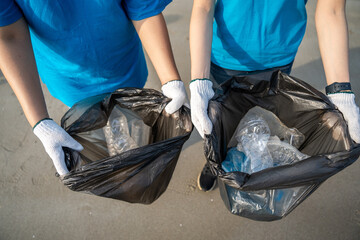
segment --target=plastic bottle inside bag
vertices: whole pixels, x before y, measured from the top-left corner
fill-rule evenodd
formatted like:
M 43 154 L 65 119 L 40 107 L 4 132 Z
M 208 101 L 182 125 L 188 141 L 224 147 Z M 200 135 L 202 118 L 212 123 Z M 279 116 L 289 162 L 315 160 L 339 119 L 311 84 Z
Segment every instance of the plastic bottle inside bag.
M 243 122 L 243 119 L 240 123 L 241 128 L 239 128 L 236 134 L 236 139 L 238 142 L 238 149 L 242 149 L 247 157 L 250 161 L 250 169 L 246 169 L 248 173 L 256 172 L 273 166 L 273 161 L 270 153 L 267 148 L 267 142 L 270 137 L 270 131 L 269 127 L 265 121 L 261 117 L 255 116 L 248 116 Z
M 271 154 L 272 158 L 274 162 L 274 166 L 279 166 L 283 165 L 290 164 L 300 161 L 309 157 L 308 155 L 302 153 L 297 149 L 295 147 L 284 141 L 282 141 L 276 136 L 271 136 L 267 144 L 267 148 L 268 148 Z
M 244 117 L 245 119 L 249 119 L 249 117 L 255 118 L 257 117 L 261 117 L 267 124 L 270 130 L 271 137 L 272 136 L 278 136 L 281 141 L 284 141 L 292 145 L 296 148 L 299 148 L 301 145 L 305 140 L 305 136 L 299 131 L 295 128 L 290 128 L 285 125 L 274 113 L 258 106 L 256 106 L 249 110 L 248 112 Z
M 257 106 L 247 112 L 238 125 L 233 137 L 230 141 L 230 145 L 234 146 L 236 141 L 238 151 L 245 153 L 247 161 L 241 163 L 242 164 L 241 169 L 242 172 L 253 173 L 271 167 L 289 164 L 309 157 L 296 149 L 305 141 L 305 137 L 301 132 L 294 128 L 289 128 L 281 122 L 279 118 L 276 115 L 269 111 Z M 229 169 L 240 163 L 234 162 L 225 162 L 224 165 Z M 229 158 L 234 159 L 234 153 L 230 153 Z
M 240 171 L 250 174 L 267 168 L 290 164 L 300 161 L 310 157 L 300 152 L 297 148 L 305 141 L 305 137 L 301 132 L 294 128 L 289 128 L 282 123 L 276 115 L 266 110 L 258 107 L 249 110 L 240 122 L 228 146 L 230 148 L 227 153 L 226 158 L 222 163 L 222 169 L 226 172 Z M 291 206 L 307 188 L 307 186 L 302 186 L 293 188 L 265 190 L 249 192 L 243 191 L 227 186 L 228 195 L 231 197 L 233 207 L 242 209 L 248 211 L 259 211 L 261 210 L 275 212 L 279 215 Z
M 139 147 L 131 137 L 129 133 L 129 129 L 126 116 L 122 113 L 118 106 L 115 106 L 109 117 L 107 124 L 104 128 L 103 127 L 106 140 L 109 153 L 110 156 L 113 156 L 134 148 Z

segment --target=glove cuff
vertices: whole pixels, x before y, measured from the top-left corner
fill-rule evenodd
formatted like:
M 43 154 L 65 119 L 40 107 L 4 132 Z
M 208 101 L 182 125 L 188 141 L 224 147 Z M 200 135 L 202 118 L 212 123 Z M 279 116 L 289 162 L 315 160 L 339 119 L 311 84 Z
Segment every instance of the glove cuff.
M 327 95 L 331 102 L 337 106 L 341 105 L 342 106 L 356 105 L 355 100 L 355 95 L 352 93 L 333 93 L 335 94 L 331 94 Z
M 180 89 L 178 88 L 183 88 L 184 86 L 183 82 L 180 80 L 172 80 L 170 81 L 169 81 L 163 85 L 162 86 L 161 88 L 162 92 L 163 92 L 170 88 L 175 88 Z
M 42 139 L 43 136 L 47 136 L 59 127 L 52 119 L 46 118 L 37 123 L 34 127 L 33 130 L 34 134 L 39 138 Z
M 33 131 L 37 126 L 39 124 L 43 121 L 46 120 L 54 120 L 50 118 L 44 118 L 42 119 L 35 124 L 32 128 Z
M 212 88 L 213 84 L 210 80 L 204 79 L 198 79 L 196 80 L 191 82 L 189 86 L 191 93 L 198 93 L 203 96 L 207 96 L 209 99 L 213 97 L 214 96 L 214 92 Z

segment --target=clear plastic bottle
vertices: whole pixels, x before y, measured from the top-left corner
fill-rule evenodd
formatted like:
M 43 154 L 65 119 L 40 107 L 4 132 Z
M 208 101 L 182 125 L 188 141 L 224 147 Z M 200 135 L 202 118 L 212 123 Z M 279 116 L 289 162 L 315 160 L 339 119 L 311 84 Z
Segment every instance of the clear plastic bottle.
M 267 124 L 261 117 L 255 116 L 247 116 L 249 117 L 244 119 L 247 121 L 241 121 L 239 126 L 243 126 L 237 131 L 236 140 L 240 143 L 239 148 L 241 147 L 250 161 L 250 170 L 248 173 L 256 172 L 273 166 L 273 162 L 270 153 L 267 148 L 267 142 L 270 137 L 270 130 Z
M 274 164 L 274 166 L 278 166 L 290 164 L 300 161 L 309 157 L 308 155 L 302 153 L 297 149 L 295 147 L 284 141 L 280 141 L 280 139 L 276 136 L 272 136 L 269 140 L 267 144 L 267 148 L 268 148 L 271 154 Z
M 237 151 L 244 152 L 250 164 L 244 165 L 243 172 L 251 173 L 275 166 L 290 164 L 294 162 L 302 160 L 308 157 L 296 149 L 305 141 L 305 136 L 295 128 L 289 128 L 281 122 L 279 118 L 276 115 L 269 111 L 257 106 L 249 110 L 240 122 L 230 142 L 235 138 L 237 145 Z M 235 146 L 234 142 L 230 145 Z
M 126 117 L 116 105 L 109 117 L 107 124 L 104 128 L 104 132 L 106 140 L 109 153 L 110 157 L 116 155 L 128 150 L 138 147 L 134 140 L 130 137 L 128 125 Z
M 246 114 L 244 118 L 249 120 L 259 118 L 263 119 L 267 124 L 270 130 L 270 134 L 273 136 L 277 136 L 283 141 L 285 141 L 290 144 L 297 148 L 299 148 L 304 141 L 305 141 L 305 137 L 300 131 L 295 128 L 289 128 L 283 123 L 281 121 L 274 113 L 258 106 L 256 106 L 249 110 L 247 114 Z
M 301 132 L 294 128 L 289 128 L 280 121 L 275 114 L 259 107 L 254 107 L 246 114 L 240 122 L 228 146 L 237 146 L 231 148 L 227 153 L 226 159 L 222 162 L 222 167 L 226 172 L 239 171 L 249 173 L 253 173 L 267 168 L 290 164 L 300 161 L 309 157 L 301 152 L 297 149 L 305 141 L 305 137 Z M 278 215 L 283 215 L 292 205 L 306 190 L 309 186 L 303 186 L 291 188 L 271 190 L 265 190 L 250 192 L 246 192 L 227 186 L 228 193 L 232 200 L 233 207 L 240 208 L 247 211 L 269 211 Z

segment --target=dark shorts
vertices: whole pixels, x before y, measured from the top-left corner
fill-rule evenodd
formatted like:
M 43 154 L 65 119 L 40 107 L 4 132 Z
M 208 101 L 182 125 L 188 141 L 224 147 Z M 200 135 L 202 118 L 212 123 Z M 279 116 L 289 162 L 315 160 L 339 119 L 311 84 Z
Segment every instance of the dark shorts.
M 219 66 L 213 63 L 211 63 L 210 79 L 213 83 L 213 88 L 216 89 L 220 90 L 221 88 L 221 84 L 230 79 L 233 77 L 241 77 L 250 75 L 255 78 L 257 78 L 263 80 L 270 80 L 271 77 L 273 73 L 274 72 L 278 70 L 282 71 L 283 73 L 290 74 L 292 68 L 293 62 L 291 62 L 291 63 L 284 66 L 276 67 L 268 69 L 255 71 L 241 71 L 226 69 Z

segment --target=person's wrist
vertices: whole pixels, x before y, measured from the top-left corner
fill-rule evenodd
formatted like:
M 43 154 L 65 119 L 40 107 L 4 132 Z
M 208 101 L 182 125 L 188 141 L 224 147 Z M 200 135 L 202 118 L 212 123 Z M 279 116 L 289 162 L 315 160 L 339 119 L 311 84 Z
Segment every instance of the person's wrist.
M 46 120 L 54 120 L 48 117 L 44 117 L 46 118 L 43 118 L 37 122 L 33 125 L 32 130 L 33 130 L 42 122 Z
M 349 94 L 353 94 L 355 93 L 350 90 L 342 90 L 340 91 L 339 91 L 335 93 L 327 93 L 328 96 L 333 95 L 339 94 L 342 93 Z
M 177 91 L 179 90 L 185 92 L 185 90 L 184 83 L 180 80 L 172 80 L 165 83 L 165 84 L 161 86 L 161 91 L 162 91 L 164 95 L 169 96 L 167 95 L 172 95 L 173 98 L 174 96 L 173 90 Z
M 191 80 L 190 83 L 190 84 L 197 81 L 212 81 L 208 78 L 195 78 Z
M 162 82 L 162 86 L 166 86 L 164 85 L 169 84 L 173 82 L 173 83 L 176 82 L 182 82 L 182 80 L 180 79 L 175 79 L 167 81 L 163 83 Z

